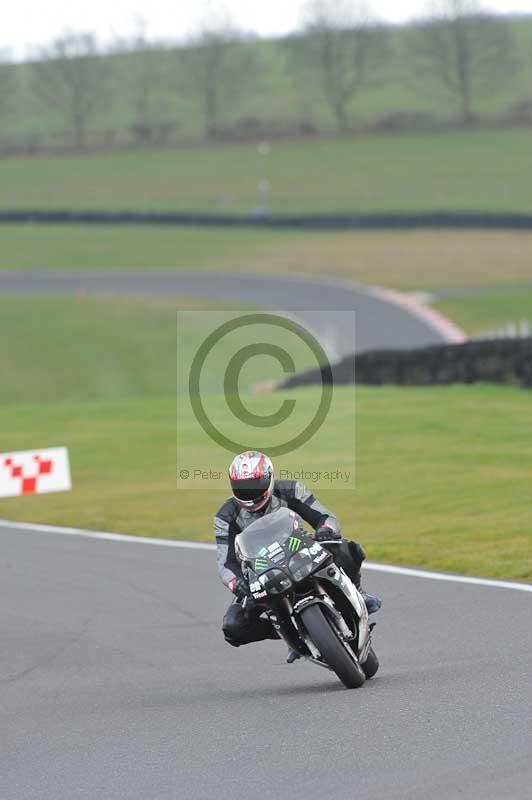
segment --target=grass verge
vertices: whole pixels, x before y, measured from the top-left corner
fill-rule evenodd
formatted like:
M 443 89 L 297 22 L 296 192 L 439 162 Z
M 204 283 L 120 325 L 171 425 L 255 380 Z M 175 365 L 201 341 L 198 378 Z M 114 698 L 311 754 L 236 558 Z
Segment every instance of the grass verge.
M 67 401 L 102 400 L 176 393 L 177 357 L 190 364 L 196 348 L 203 339 L 212 312 L 222 312 L 230 307 L 180 297 L 96 296 L 86 295 L 64 296 L 0 295 L 0 374 L 4 377 L 0 384 L 0 404 L 31 403 L 59 403 Z M 241 370 L 242 385 L 251 386 L 260 381 L 279 380 L 284 374 L 276 362 L 266 356 L 256 356 Z M 297 371 L 314 366 L 305 344 L 297 342 L 289 348 Z M 216 351 L 216 357 L 222 369 L 234 352 L 234 338 L 228 337 Z M 202 389 L 209 392 L 218 387 L 216 365 L 211 363 L 210 374 L 202 381 Z M 280 346 L 286 338 L 285 331 L 263 330 L 269 344 Z
M 435 306 L 440 312 L 459 323 L 464 330 L 471 334 L 483 333 L 491 329 L 503 326 L 507 323 L 518 323 L 522 320 L 528 321 L 532 327 L 532 289 L 518 289 L 514 290 L 487 291 L 438 302 Z
M 368 388 L 358 389 L 357 490 L 319 490 L 319 497 L 339 514 L 346 534 L 365 542 L 370 559 L 497 577 L 532 580 L 530 477 L 532 469 L 532 440 L 529 435 L 530 395 L 518 389 L 477 386 L 430 389 Z M 1 451 L 66 444 L 71 452 L 74 488 L 70 493 L 0 500 L 0 517 L 166 537 L 211 540 L 211 516 L 226 493 L 224 487 L 206 492 L 175 490 L 175 397 L 147 397 L 44 405 L 6 406 L 0 407 Z M 190 446 L 190 457 L 215 467 L 230 457 L 202 441 Z M 329 447 L 340 455 L 344 446 L 340 425 Z M 301 390 L 299 401 L 313 403 L 313 390 Z M 271 399 L 265 396 L 257 401 L 269 412 Z M 319 470 L 321 456 L 318 452 L 311 467 Z M 347 391 L 344 402 L 352 404 L 352 396 Z
M 0 383 L 0 404 L 49 403 L 169 394 L 176 391 L 177 309 L 211 308 L 208 304 L 179 298 L 74 296 L 15 296 L 0 296 L 0 369 L 3 379 Z

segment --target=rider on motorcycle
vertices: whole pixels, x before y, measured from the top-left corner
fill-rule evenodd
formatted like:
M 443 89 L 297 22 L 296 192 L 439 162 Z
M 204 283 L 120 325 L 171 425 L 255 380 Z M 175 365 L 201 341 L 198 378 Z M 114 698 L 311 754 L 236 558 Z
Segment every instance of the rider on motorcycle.
M 236 597 L 225 615 L 222 627 L 226 641 L 235 647 L 255 641 L 279 638 L 269 620 L 261 617 L 261 609 L 254 606 L 247 582 L 244 578 L 235 551 L 235 537 L 259 517 L 285 507 L 294 511 L 315 530 L 314 538 L 334 555 L 336 563 L 343 569 L 360 591 L 360 571 L 365 555 L 361 545 L 343 538 L 337 518 L 300 482 L 293 480 L 275 480 L 273 465 L 270 459 L 261 452 L 249 451 L 236 456 L 229 468 L 229 475 L 233 496 L 226 500 L 214 517 L 214 531 L 216 536 L 218 568 L 221 579 Z M 369 614 L 380 609 L 380 600 L 362 592 Z M 300 656 L 291 650 L 288 657 L 289 664 Z

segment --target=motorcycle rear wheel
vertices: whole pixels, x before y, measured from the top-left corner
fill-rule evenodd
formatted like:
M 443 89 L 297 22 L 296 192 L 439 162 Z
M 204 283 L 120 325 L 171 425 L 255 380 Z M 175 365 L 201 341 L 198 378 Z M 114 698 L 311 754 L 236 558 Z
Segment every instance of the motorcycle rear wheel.
M 333 670 L 346 688 L 358 688 L 363 685 L 365 678 L 364 672 L 354 655 L 350 656 L 330 622 L 318 603 L 303 609 L 301 613 L 301 619 L 311 639 L 320 652 L 323 659 Z

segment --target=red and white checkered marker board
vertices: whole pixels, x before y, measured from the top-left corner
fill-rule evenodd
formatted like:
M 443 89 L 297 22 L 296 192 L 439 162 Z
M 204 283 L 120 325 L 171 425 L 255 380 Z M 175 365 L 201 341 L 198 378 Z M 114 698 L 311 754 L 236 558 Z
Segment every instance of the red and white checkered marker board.
M 63 491 L 69 491 L 72 487 L 68 452 L 65 447 L 36 450 L 5 453 L 0 453 L 0 497 L 11 497 Z

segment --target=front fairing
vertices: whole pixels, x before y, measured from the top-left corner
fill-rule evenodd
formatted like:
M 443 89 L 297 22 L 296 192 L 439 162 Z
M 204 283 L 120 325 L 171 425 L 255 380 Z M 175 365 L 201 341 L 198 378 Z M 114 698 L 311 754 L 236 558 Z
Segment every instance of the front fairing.
M 304 531 L 300 517 L 288 508 L 282 508 L 258 519 L 236 537 L 235 544 L 235 551 L 248 578 L 253 596 L 257 599 L 269 594 L 279 595 L 289 590 L 303 580 L 324 563 L 330 555 Z
M 235 548 L 237 555 L 242 562 L 251 565 L 258 559 L 267 559 L 285 546 L 292 535 L 298 535 L 302 530 L 300 517 L 294 512 L 286 508 L 281 508 L 274 512 L 263 516 L 250 525 L 236 537 Z

